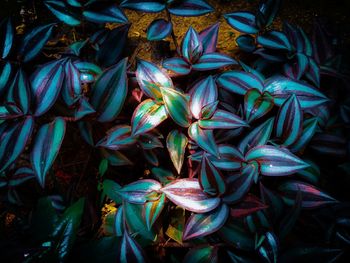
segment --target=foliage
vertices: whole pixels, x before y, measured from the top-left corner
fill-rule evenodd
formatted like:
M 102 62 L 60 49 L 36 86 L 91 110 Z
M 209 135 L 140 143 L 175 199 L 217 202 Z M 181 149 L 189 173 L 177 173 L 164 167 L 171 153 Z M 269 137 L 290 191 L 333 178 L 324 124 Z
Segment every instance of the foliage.
M 200 16 L 212 12 L 213 8 L 203 0 L 140 0 L 107 1 L 45 0 L 44 5 L 57 21 L 27 29 L 23 37 L 15 32 L 16 24 L 8 17 L 0 23 L 0 184 L 4 203 L 16 207 L 35 207 L 24 222 L 27 235 L 35 237 L 32 242 L 7 255 L 14 261 L 32 262 L 65 261 L 77 258 L 89 261 L 146 262 L 150 257 L 158 261 L 187 262 L 294 262 L 303 258 L 335 260 L 347 249 L 350 242 L 350 217 L 347 204 L 339 201 L 322 189 L 323 162 L 331 159 L 330 168 L 342 167 L 349 176 L 348 145 L 349 123 L 348 78 L 341 70 L 340 56 L 323 24 L 316 21 L 311 39 L 301 27 L 285 23 L 281 31 L 270 28 L 282 2 L 275 0 L 261 0 L 256 12 L 241 11 L 225 14 L 226 22 L 241 35 L 235 40 L 242 53 L 240 61 L 216 50 L 219 28 L 218 23 L 200 32 L 190 26 L 178 46 L 170 16 Z M 129 24 L 124 8 L 144 12 L 167 12 L 167 18 L 154 20 L 147 28 L 147 40 L 160 41 L 170 36 L 177 47 L 171 58 L 164 58 L 161 64 L 136 58 L 127 48 Z M 62 168 L 66 145 L 86 149 L 84 169 L 79 171 L 80 178 L 74 181 L 72 172 L 65 175 Z M 63 34 L 68 26 L 79 38 L 52 56 L 45 56 L 48 41 Z M 35 200 L 27 201 L 21 193 L 23 188 L 35 191 Z M 318 227 L 328 234 L 321 242 L 311 234 Z M 98 213 L 106 204 L 108 208 L 100 223 Z M 100 225 L 104 232 L 104 237 L 95 235 Z M 81 194 L 85 179 L 89 182 Z M 175 246 L 182 253 L 172 253 Z

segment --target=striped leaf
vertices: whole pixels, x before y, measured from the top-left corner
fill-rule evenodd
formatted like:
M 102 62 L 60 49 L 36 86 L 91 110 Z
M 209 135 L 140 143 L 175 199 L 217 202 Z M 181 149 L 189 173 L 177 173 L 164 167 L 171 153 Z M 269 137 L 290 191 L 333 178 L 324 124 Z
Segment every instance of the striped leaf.
M 209 197 L 203 192 L 197 179 L 185 178 L 187 179 L 177 179 L 171 183 L 162 188 L 161 191 L 165 194 L 167 198 L 175 204 L 187 210 L 197 213 L 203 213 L 208 212 L 214 209 L 218 206 L 220 202 L 220 198 L 216 197 Z
M 164 59 L 162 66 L 166 69 L 171 71 L 177 74 L 182 75 L 186 75 L 190 73 L 191 71 L 191 65 L 187 63 L 184 59 L 175 57 L 173 58 Z
M 248 134 L 243 138 L 239 144 L 238 149 L 243 153 L 245 153 L 250 149 L 257 146 L 264 145 L 267 143 L 270 138 L 273 129 L 274 119 L 275 118 L 271 118 L 266 121 L 254 129 Z
M 42 125 L 37 133 L 35 137 L 34 144 L 31 154 L 31 160 L 32 166 L 38 181 L 43 189 L 45 186 L 45 180 L 46 176 L 57 156 L 59 151 L 65 134 L 66 124 L 63 118 L 57 117 L 50 123 Z
M 309 63 L 309 58 L 303 54 L 301 53 L 297 53 L 291 61 L 291 62 L 284 64 L 283 68 L 284 72 L 285 75 L 290 78 L 298 80 L 303 76 L 308 67 Z
M 218 37 L 219 27 L 219 23 L 213 24 L 215 25 L 210 26 L 199 33 L 199 39 L 202 44 L 203 48 L 203 54 L 216 52 L 216 48 Z
M 203 237 L 213 233 L 219 230 L 225 223 L 229 215 L 229 207 L 225 204 L 223 204 L 214 210 L 206 213 L 198 214 L 194 214 L 190 217 L 186 223 L 185 228 L 183 235 L 183 240 L 187 240 L 195 238 Z
M 113 120 L 117 117 L 121 110 L 124 104 L 125 99 L 127 95 L 128 89 L 128 84 L 126 72 L 127 62 L 127 57 L 115 65 L 107 69 L 98 79 L 95 83 L 93 88 L 93 92 L 91 98 L 91 103 L 98 113 L 99 114 L 97 120 L 101 122 L 108 122 Z
M 172 1 L 168 1 L 170 2 L 170 5 L 168 7 L 169 12 L 174 15 L 181 16 L 199 16 L 207 14 L 213 11 L 214 11 L 213 7 L 208 4 L 205 0 L 182 0 L 182 1 L 171 3 Z
M 190 91 L 190 109 L 192 114 L 196 119 L 200 119 L 201 117 L 201 113 L 204 106 L 208 105 L 217 101 L 218 96 L 218 92 L 217 87 L 214 80 L 212 76 L 210 76 L 204 79 L 203 79 L 196 83 Z
M 145 179 L 143 180 L 139 180 L 129 184 L 125 186 L 118 190 L 118 194 L 126 201 L 130 203 L 137 204 L 143 204 L 147 202 L 148 201 L 156 200 L 160 197 L 157 194 L 161 187 L 160 183 L 154 180 L 149 179 Z
M 276 118 L 276 122 L 275 126 L 276 136 L 281 139 L 283 146 L 289 146 L 293 144 L 293 143 L 297 141 L 302 131 L 303 125 L 303 113 L 300 104 L 296 95 L 291 95 L 289 99 L 284 102 L 279 110 L 278 114 Z
M 141 1 L 137 0 L 123 0 L 120 5 L 122 8 L 126 8 L 138 11 L 141 11 L 149 13 L 155 13 L 163 11 L 165 8 L 165 3 L 164 5 L 163 1 L 155 0 L 145 0 Z
M 264 85 L 262 81 L 257 77 L 254 74 L 246 72 L 240 71 L 227 71 L 220 75 L 218 79 L 217 80 L 218 85 L 223 88 L 229 91 L 240 95 L 244 95 L 251 89 L 258 89 L 259 91 L 263 91 L 264 87 Z
M 203 47 L 201 41 L 200 41 L 198 33 L 190 26 L 184 37 L 182 41 L 181 49 L 183 58 L 187 61 L 187 62 L 192 64 L 197 62 L 198 59 L 202 56 L 203 52 Z
M 153 201 L 151 202 L 147 202 L 144 206 L 144 216 L 148 230 L 151 230 L 151 228 L 157 219 L 160 215 L 164 207 L 165 203 L 165 194 L 163 193 L 158 200 Z
M 218 247 L 214 246 L 204 246 L 206 247 L 198 246 L 200 247 L 191 248 L 187 253 L 184 258 L 183 263 L 191 263 L 195 262 L 210 263 L 218 263 Z
M 182 133 L 177 130 L 172 130 L 168 135 L 166 141 L 167 148 L 171 159 L 174 166 L 179 174 L 180 174 L 182 166 L 183 165 L 185 152 L 188 141 L 187 137 Z
M 208 160 L 217 168 L 222 170 L 231 171 L 239 170 L 241 168 L 241 164 L 244 159 L 244 157 L 242 153 L 236 148 L 232 146 L 228 145 L 218 145 L 218 149 L 220 157 L 221 158 L 218 158 L 212 155 L 207 156 Z
M 259 3 L 256 20 L 259 27 L 265 27 L 271 25 L 280 8 L 282 1 L 280 0 L 263 0 L 265 1 L 260 1 Z
M 9 123 L 2 123 L 0 126 L 0 139 L 1 143 L 0 146 L 0 173 L 7 169 L 18 157 L 22 152 L 25 148 L 28 141 L 31 136 L 34 126 L 34 122 L 33 118 L 28 116 L 21 121 L 13 123 L 7 124 Z
M 123 9 L 120 9 L 116 3 L 111 3 L 100 1 L 91 1 L 86 5 L 85 4 L 84 9 L 83 13 L 82 13 L 86 20 L 96 23 L 127 23 L 128 19 L 122 10 Z
M 245 117 L 248 123 L 252 122 L 255 120 L 260 118 L 265 115 L 273 108 L 274 104 L 274 100 L 272 96 L 267 92 L 262 93 L 256 89 L 250 89 L 245 95 L 244 99 L 244 103 Z
M 53 28 L 55 24 L 47 24 L 49 25 L 40 26 L 35 28 L 25 36 L 23 40 L 20 48 L 19 53 L 22 59 L 22 61 L 26 63 L 36 57 L 47 42 L 51 36 L 53 29 Z
M 291 51 L 292 49 L 291 43 L 289 41 L 285 33 L 273 30 L 266 33 L 257 37 L 257 43 L 264 47 L 265 48 L 275 49 L 282 50 Z
M 250 35 L 247 34 L 241 35 L 235 39 L 237 45 L 240 49 L 241 50 L 245 52 L 251 53 L 256 49 L 255 42 L 255 38 Z
M 146 262 L 143 250 L 142 249 L 139 245 L 129 234 L 125 228 L 122 240 L 120 246 L 119 261 L 117 262 L 124 263 L 142 263 Z
M 139 60 L 137 64 L 136 77 L 139 85 L 143 92 L 149 97 L 154 99 L 158 99 L 162 99 L 161 88 L 173 88 L 173 83 L 169 76 L 160 69 L 154 64 L 143 60 Z
M 217 69 L 231 65 L 235 65 L 239 63 L 234 59 L 227 55 L 219 53 L 206 53 L 201 56 L 192 66 L 193 69 L 197 71 L 205 71 L 210 70 Z
M 209 153 L 217 157 L 219 157 L 218 147 L 217 147 L 214 136 L 212 130 L 205 130 L 201 128 L 200 127 L 197 121 L 189 127 L 188 132 L 189 137 L 204 150 Z
M 204 129 L 233 129 L 237 128 L 246 127 L 248 126 L 246 122 L 244 121 L 238 116 L 228 111 L 220 110 L 216 110 L 215 112 L 210 119 L 202 119 L 198 121 L 199 126 Z
M 260 173 L 266 176 L 280 176 L 289 175 L 297 172 L 309 166 L 308 164 L 303 161 L 286 149 L 281 148 L 277 148 L 273 146 L 258 146 L 250 150 L 246 155 L 246 161 L 258 161 L 260 168 Z
M 257 197 L 253 195 L 248 193 L 243 200 L 236 204 L 231 208 L 230 213 L 231 217 L 236 218 L 243 217 L 247 216 L 256 212 L 267 208 L 267 206 L 263 203 Z
M 77 26 L 81 24 L 80 19 L 78 14 L 77 14 L 68 7 L 64 1 L 56 0 L 45 0 L 44 3 L 49 10 L 61 21 L 68 25 L 73 26 Z
M 229 25 L 238 31 L 244 33 L 250 34 L 254 34 L 258 33 L 259 30 L 255 22 L 256 19 L 254 14 L 249 12 L 232 12 L 234 13 L 225 14 L 224 17 Z
M 14 29 L 11 18 L 5 18 L 7 19 L 3 19 L 0 23 L 0 58 L 5 59 L 9 54 L 11 50 L 13 44 L 14 34 Z M 1 87 L 0 89 L 1 91 Z
M 179 125 L 183 127 L 187 127 L 190 125 L 191 117 L 188 98 L 182 93 L 174 89 L 170 88 L 161 88 L 161 92 L 163 100 L 165 106 L 167 111 L 172 119 Z
M 248 192 L 253 182 L 257 180 L 259 173 L 259 167 L 257 163 L 255 162 L 251 162 L 242 167 L 240 171 L 239 175 L 230 175 L 227 179 L 227 186 L 228 192 L 223 197 L 223 201 L 230 204 L 235 203 L 241 200 Z
M 106 148 L 113 150 L 119 150 L 128 147 L 136 142 L 135 137 L 134 139 L 131 135 L 131 127 L 126 125 L 118 125 L 108 130 L 106 136 L 97 143 L 97 147 L 98 146 Z
M 201 164 L 201 168 L 199 176 L 199 182 L 201 187 L 205 193 L 211 196 L 219 196 L 224 194 L 226 190 L 226 187 L 225 180 L 221 172 L 217 169 L 216 168 L 206 156 L 204 153 Z
M 313 136 L 313 137 L 310 143 L 310 147 L 317 152 L 322 154 L 336 157 L 340 158 L 344 158 L 347 154 L 347 140 L 342 136 L 333 134 L 325 133 L 318 133 Z
M 30 99 L 31 97 L 29 85 L 27 78 L 23 70 L 19 69 L 14 77 L 12 82 L 9 87 L 7 92 L 6 101 L 8 103 L 12 103 L 18 107 L 24 115 L 28 113 L 29 112 L 30 104 Z
M 158 41 L 163 39 L 169 36 L 171 33 L 173 29 L 172 28 L 172 23 L 167 21 L 164 19 L 155 19 L 157 20 L 153 20 L 147 29 L 147 39 L 151 41 Z
M 8 84 L 11 78 L 12 68 L 11 64 L 10 62 L 6 62 L 4 63 L 0 63 L 0 95 L 2 94 L 5 89 L 5 88 Z
M 31 84 L 32 92 L 35 102 L 36 108 L 34 116 L 40 116 L 47 112 L 51 108 L 55 102 L 59 94 L 62 87 L 64 76 L 64 67 L 63 69 L 64 60 L 57 60 L 52 62 L 45 64 L 35 71 L 31 78 Z
M 10 187 L 14 187 L 18 186 L 31 179 L 36 178 L 32 169 L 28 167 L 20 167 L 22 168 L 18 168 L 13 175 L 12 174 L 8 182 L 8 186 Z
M 265 91 L 269 92 L 274 98 L 275 104 L 279 106 L 282 105 L 285 100 L 289 98 L 290 95 L 295 94 L 297 97 L 302 108 L 303 109 L 319 106 L 329 101 L 327 97 L 319 91 L 304 82 L 293 80 L 279 76 L 270 78 L 265 84 Z
M 299 191 L 301 194 L 302 200 L 301 202 L 302 208 L 317 208 L 328 204 L 332 204 L 338 202 L 327 194 L 321 191 L 315 187 L 309 184 L 303 182 L 295 181 L 288 181 L 281 185 L 277 188 L 281 191 L 283 200 L 289 205 L 293 205 Z
M 298 139 L 290 148 L 292 152 L 297 152 L 302 150 L 306 147 L 313 137 L 315 133 L 318 126 L 318 121 L 317 117 L 313 117 L 315 118 L 311 118 L 304 121 L 302 129 L 302 133 L 301 133 L 299 138 Z
M 147 99 L 140 104 L 135 110 L 131 119 L 132 133 L 133 136 L 139 135 L 153 129 L 166 119 L 168 117 L 165 105 L 161 104 L 156 104 L 153 100 Z
M 65 74 L 62 91 L 62 97 L 65 102 L 68 106 L 72 106 L 74 103 L 78 101 L 83 92 L 81 84 L 80 76 L 80 72 L 77 68 L 72 62 L 73 61 L 69 60 L 65 64 L 64 68 Z

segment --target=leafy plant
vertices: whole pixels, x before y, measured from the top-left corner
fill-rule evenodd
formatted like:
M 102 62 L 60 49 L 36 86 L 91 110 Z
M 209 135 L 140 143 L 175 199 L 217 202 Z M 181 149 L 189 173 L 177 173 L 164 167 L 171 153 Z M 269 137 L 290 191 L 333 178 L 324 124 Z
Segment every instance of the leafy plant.
M 0 185 L 4 202 L 10 207 L 25 208 L 30 212 L 17 216 L 22 219 L 22 228 L 35 239 L 6 257 L 16 261 L 35 262 L 82 260 L 92 261 L 145 262 L 149 258 L 156 261 L 189 262 L 292 262 L 305 258 L 335 260 L 347 250 L 350 241 L 348 204 L 337 200 L 321 188 L 328 185 L 320 182 L 329 167 L 343 169 L 349 175 L 348 135 L 349 113 L 347 79 L 338 60 L 339 56 L 321 22 L 316 22 L 311 39 L 302 28 L 285 22 L 282 31 L 271 29 L 282 1 L 261 0 L 256 13 L 239 11 L 223 15 L 229 25 L 241 34 L 235 40 L 243 55 L 238 59 L 217 50 L 219 22 L 199 32 L 190 25 L 178 46 L 171 16 L 199 16 L 215 11 L 205 0 L 105 1 L 45 0 L 44 5 L 57 21 L 28 29 L 23 36 L 15 32 L 16 24 L 8 17 L 0 23 Z M 136 58 L 137 51 L 127 49 L 130 24 L 124 8 L 149 13 L 166 11 L 166 18 L 157 18 L 145 29 L 148 41 L 159 41 L 171 37 L 176 49 L 160 63 Z M 48 42 L 67 33 L 67 26 L 75 36 L 63 48 L 49 55 Z M 83 166 L 73 162 L 76 170 L 65 169 L 65 160 L 82 157 Z M 304 232 L 318 233 L 318 226 L 327 234 L 321 242 Z M 22 193 L 24 188 L 33 191 L 28 201 Z M 66 150 L 73 147 L 74 154 L 68 155 Z M 172 253 L 178 248 L 182 253 Z

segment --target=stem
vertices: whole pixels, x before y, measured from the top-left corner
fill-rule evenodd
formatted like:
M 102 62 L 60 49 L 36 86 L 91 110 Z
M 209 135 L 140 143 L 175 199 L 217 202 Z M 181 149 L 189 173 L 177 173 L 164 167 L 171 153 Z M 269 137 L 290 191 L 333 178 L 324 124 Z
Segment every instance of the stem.
M 176 51 L 179 56 L 181 55 L 180 53 L 180 49 L 178 44 L 176 36 L 174 32 L 174 27 L 172 21 L 171 15 L 168 9 L 166 9 L 166 11 L 168 22 L 170 22 L 172 25 L 172 29 L 173 27 L 171 34 L 172 39 L 176 48 Z

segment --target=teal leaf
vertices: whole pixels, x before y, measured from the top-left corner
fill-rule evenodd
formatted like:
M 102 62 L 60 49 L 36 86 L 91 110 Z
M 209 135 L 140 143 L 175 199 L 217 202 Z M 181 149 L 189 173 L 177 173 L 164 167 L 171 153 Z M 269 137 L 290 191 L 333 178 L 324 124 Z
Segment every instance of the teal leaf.
M 187 240 L 200 237 L 206 236 L 215 232 L 219 230 L 225 223 L 229 215 L 229 209 L 226 204 L 222 204 L 216 209 L 206 213 L 198 214 L 194 214 L 190 217 L 186 223 L 185 228 L 183 235 L 183 240 Z
M 43 189 L 45 186 L 45 180 L 46 176 L 59 152 L 63 139 L 65 134 L 66 124 L 63 118 L 57 117 L 50 123 L 42 125 L 36 135 L 34 142 L 34 146 L 31 153 L 31 160 L 32 166 L 38 181 Z
M 118 125 L 108 130 L 106 136 L 97 143 L 97 146 L 106 148 L 112 150 L 119 150 L 128 147 L 136 142 L 135 137 L 134 139 L 131 135 L 131 127 L 126 125 Z
M 196 63 L 198 59 L 202 56 L 203 52 L 203 47 L 198 34 L 196 30 L 192 27 L 190 26 L 185 35 L 182 41 L 181 48 L 182 55 L 185 60 L 189 63 L 191 64 Z
M 22 58 L 22 61 L 25 63 L 31 60 L 36 57 L 47 42 L 51 36 L 53 29 L 55 24 L 48 24 L 48 25 L 36 27 L 24 37 L 23 41 L 20 48 L 19 53 Z
M 117 117 L 121 110 L 124 104 L 125 99 L 127 95 L 128 89 L 127 76 L 126 74 L 127 58 L 125 58 L 115 65 L 107 69 L 98 79 L 95 83 L 93 88 L 93 92 L 91 98 L 91 103 L 98 113 L 99 114 L 97 120 L 101 122 L 108 122 L 113 120 Z
M 318 127 L 318 119 L 317 117 L 313 117 L 304 121 L 302 129 L 302 134 L 301 132 L 300 136 L 296 142 L 295 141 L 293 145 L 291 145 L 290 150 L 293 152 L 298 152 L 302 150 L 306 147 L 313 137 Z
M 132 117 L 131 121 L 132 125 L 132 135 L 134 136 L 139 135 L 153 129 L 166 119 L 168 115 L 167 114 L 166 107 L 162 104 L 156 104 L 152 99 L 147 99 L 140 104 L 135 110 Z
M 125 186 L 118 190 L 118 193 L 125 201 L 136 204 L 143 204 L 147 202 L 149 200 L 156 200 L 159 198 L 156 193 L 160 190 L 161 186 L 162 185 L 158 182 L 154 180 L 148 179 L 142 179 L 144 180 L 139 180 L 129 184 Z M 157 196 L 152 196 L 151 194 L 155 194 Z
M 232 12 L 234 13 L 225 14 L 224 17 L 227 21 L 228 24 L 235 29 L 240 32 L 250 34 L 254 34 L 258 33 L 259 30 L 256 24 L 256 18 L 254 14 L 249 12 Z
M 134 262 L 135 263 L 142 263 L 146 262 L 145 259 L 142 248 L 139 245 L 129 234 L 125 229 L 120 247 L 120 255 L 119 262 L 122 263 Z
M 148 230 L 150 230 L 153 225 L 156 221 L 157 219 L 160 215 L 164 207 L 165 203 L 165 193 L 161 194 L 159 199 L 154 201 L 152 201 L 145 203 L 144 208 L 144 216 Z
M 265 115 L 272 109 L 274 105 L 274 101 L 272 96 L 267 92 L 262 93 L 256 89 L 250 89 L 245 95 L 244 99 L 244 103 L 245 117 L 248 122 L 249 123 Z
M 238 64 L 238 62 L 234 59 L 227 55 L 215 52 L 213 53 L 208 53 L 204 54 L 192 65 L 192 69 L 198 71 L 205 71 L 217 69 L 228 66 Z
M 11 78 L 10 78 L 12 71 L 12 67 L 10 62 L 6 62 L 4 63 L 0 63 L 0 96 L 5 89 L 5 88 L 9 82 Z
M 155 19 L 157 20 L 153 20 L 147 29 L 147 39 L 151 41 L 159 41 L 169 36 L 173 30 L 172 23 L 167 21 L 164 19 Z
M 220 110 L 216 110 L 215 112 L 210 119 L 202 119 L 198 121 L 199 126 L 204 129 L 234 129 L 248 126 L 248 124 L 238 116 L 228 111 Z
M 222 174 L 211 162 L 206 156 L 206 154 L 203 154 L 199 176 L 199 182 L 201 187 L 205 193 L 211 196 L 223 195 L 225 193 L 226 189 L 226 185 L 225 180 Z
M 84 10 L 83 13 L 82 13 L 86 20 L 96 23 L 127 23 L 128 19 L 122 10 L 123 9 L 120 9 L 116 3 L 111 3 L 100 1 L 90 1 L 84 6 Z
M 65 102 L 68 106 L 71 106 L 79 100 L 82 95 L 83 92 L 81 83 L 80 78 L 80 72 L 77 67 L 73 64 L 71 60 L 68 60 L 65 64 L 64 69 L 65 75 L 62 90 L 62 97 Z
M 218 148 L 214 138 L 213 131 L 211 130 L 205 130 L 201 128 L 200 127 L 198 123 L 199 122 L 192 123 L 188 130 L 188 134 L 190 138 L 204 150 L 213 155 L 217 157 L 219 156 Z
M 118 192 L 122 187 L 119 184 L 112 180 L 107 179 L 103 181 L 102 185 L 103 193 L 105 194 L 117 204 L 121 204 L 122 203 L 122 199 Z
M 187 137 L 182 133 L 177 130 L 172 130 L 168 135 L 166 141 L 167 148 L 171 159 L 173 164 L 177 171 L 179 175 L 180 174 L 182 166 L 183 165 L 185 152 L 188 141 Z
M 58 0 L 45 0 L 44 3 L 49 10 L 61 21 L 68 25 L 73 26 L 77 26 L 81 24 L 80 19 L 78 14 L 77 14 L 68 7 L 64 1 Z
M 14 36 L 14 29 L 13 24 L 11 18 L 5 18 L 7 19 L 3 19 L 0 23 L 0 58 L 4 59 L 9 55 L 13 44 Z M 1 91 L 1 87 L 0 89 Z

